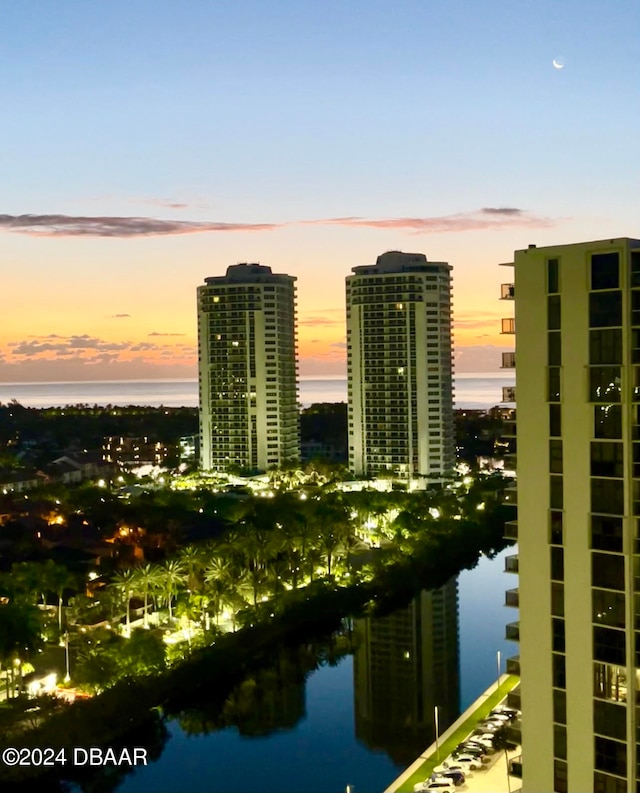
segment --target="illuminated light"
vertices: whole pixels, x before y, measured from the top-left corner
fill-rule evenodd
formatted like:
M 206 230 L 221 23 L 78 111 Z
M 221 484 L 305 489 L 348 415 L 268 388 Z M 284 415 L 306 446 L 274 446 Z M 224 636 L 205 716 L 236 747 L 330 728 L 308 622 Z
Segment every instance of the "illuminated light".
M 440 510 L 438 508 L 432 507 L 428 509 L 428 511 L 431 516 L 435 519 L 436 519 L 440 518 L 441 514 Z
M 486 503 L 482 502 L 477 506 L 477 510 L 484 510 L 485 508 L 485 504 Z
M 201 515 L 204 511 L 202 507 L 201 508 L 200 507 L 198 511 Z
M 100 479 L 97 483 L 98 486 L 102 488 L 106 487 L 106 483 L 104 479 Z
M 94 580 L 97 578 L 98 578 L 98 574 L 94 571 L 90 571 L 88 575 L 89 580 L 93 581 Z

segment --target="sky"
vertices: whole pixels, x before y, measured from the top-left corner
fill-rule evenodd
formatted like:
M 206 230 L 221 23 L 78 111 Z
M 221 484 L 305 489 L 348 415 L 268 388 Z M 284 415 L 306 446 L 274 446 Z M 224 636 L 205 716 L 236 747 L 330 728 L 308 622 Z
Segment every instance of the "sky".
M 196 286 L 237 262 L 258 262 L 297 277 L 301 376 L 337 376 L 346 373 L 344 282 L 352 267 L 371 263 L 386 250 L 418 252 L 453 265 L 456 370 L 497 371 L 501 351 L 512 349 L 512 337 L 500 336 L 500 317 L 512 315 L 512 304 L 499 301 L 499 283 L 509 281 L 513 272 L 497 264 L 512 261 L 515 249 L 623 236 L 638 237 L 638 189 L 640 124 L 638 0 L 323 0 L 322 4 L 298 0 L 58 0 L 0 1 L 0 273 L 0 382 L 182 378 L 197 375 Z

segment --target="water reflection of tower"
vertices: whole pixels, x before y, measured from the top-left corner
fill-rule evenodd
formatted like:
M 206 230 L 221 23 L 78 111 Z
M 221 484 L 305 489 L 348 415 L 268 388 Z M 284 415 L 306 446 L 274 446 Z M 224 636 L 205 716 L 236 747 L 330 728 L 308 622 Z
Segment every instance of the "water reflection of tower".
M 371 749 L 385 751 L 397 765 L 408 765 L 435 739 L 434 707 L 438 706 L 441 732 L 458 717 L 460 704 L 458 617 L 458 586 L 454 577 L 441 589 L 430 592 L 422 591 L 407 608 L 400 609 L 387 616 L 357 620 L 355 625 L 357 644 L 354 660 L 355 723 L 357 738 Z

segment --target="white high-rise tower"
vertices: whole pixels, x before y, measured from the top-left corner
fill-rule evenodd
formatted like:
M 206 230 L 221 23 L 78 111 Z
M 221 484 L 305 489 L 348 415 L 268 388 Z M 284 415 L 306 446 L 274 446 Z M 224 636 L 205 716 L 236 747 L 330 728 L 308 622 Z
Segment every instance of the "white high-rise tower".
M 375 265 L 355 267 L 346 282 L 349 419 L 349 467 L 358 476 L 392 475 L 417 488 L 442 478 L 453 470 L 455 456 L 453 408 L 451 318 L 451 267 L 446 263 L 429 263 L 424 255 L 392 251 L 379 256 Z
M 225 276 L 205 278 L 205 285 L 198 287 L 199 388 L 200 405 L 201 467 L 208 470 L 225 470 L 263 471 L 299 458 L 299 421 L 297 387 L 296 310 L 294 276 L 273 274 L 270 267 L 254 264 L 237 264 L 228 268 Z

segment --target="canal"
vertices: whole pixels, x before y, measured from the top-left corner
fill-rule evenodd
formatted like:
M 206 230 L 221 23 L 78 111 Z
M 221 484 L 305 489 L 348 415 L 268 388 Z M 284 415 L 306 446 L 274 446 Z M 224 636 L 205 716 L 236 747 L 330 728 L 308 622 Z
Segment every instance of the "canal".
M 492 560 L 483 557 L 475 570 L 465 571 L 436 593 L 422 593 L 407 607 L 385 617 L 359 620 L 328 645 L 305 646 L 287 653 L 275 670 L 266 670 L 243 684 L 226 703 L 222 714 L 208 714 L 205 707 L 167 724 L 168 738 L 158 759 L 128 776 L 117 789 L 123 793 L 343 793 L 349 784 L 355 793 L 381 793 L 434 738 L 434 708 L 438 706 L 440 732 L 486 688 L 496 679 L 498 651 L 503 671 L 506 658 L 517 653 L 517 647 L 504 639 L 504 625 L 517 619 L 517 612 L 504 606 L 504 591 L 516 585 L 514 577 L 504 573 L 504 557 L 516 551 L 512 546 Z

